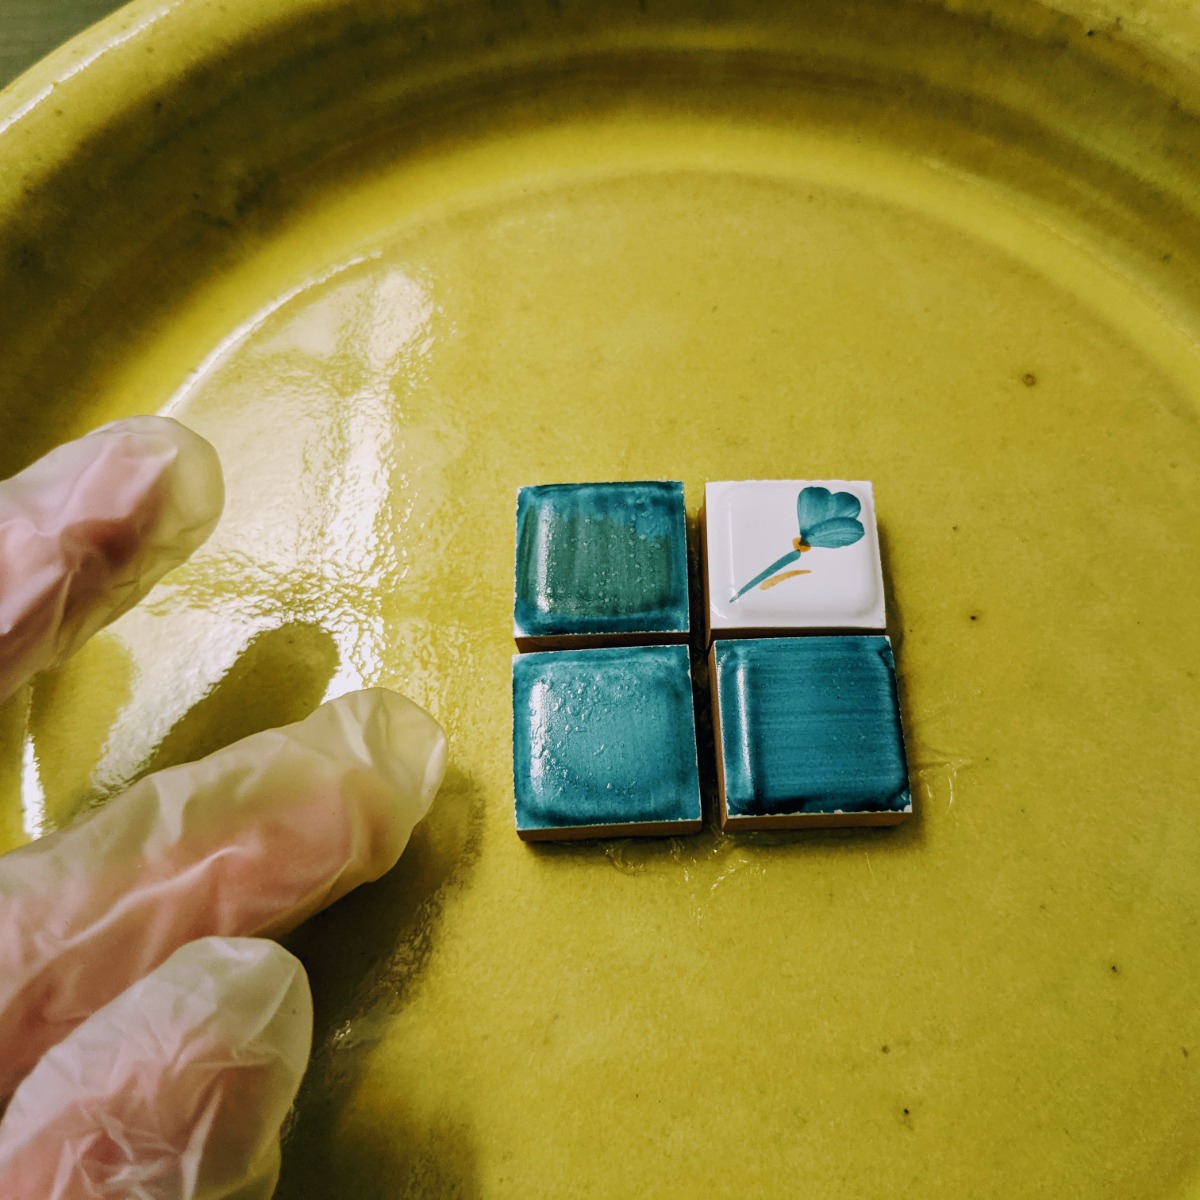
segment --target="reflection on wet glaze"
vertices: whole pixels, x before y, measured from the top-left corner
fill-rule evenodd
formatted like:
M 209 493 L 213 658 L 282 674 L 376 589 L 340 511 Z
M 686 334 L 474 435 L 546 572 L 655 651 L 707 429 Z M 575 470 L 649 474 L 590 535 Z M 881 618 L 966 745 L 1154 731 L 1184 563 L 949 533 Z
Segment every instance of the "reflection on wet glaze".
M 386 681 L 387 603 L 413 569 L 393 534 L 398 502 L 412 508 L 398 464 L 405 423 L 404 398 L 423 380 L 423 361 L 432 346 L 435 306 L 425 283 L 402 269 L 371 259 L 355 259 L 340 271 L 326 273 L 244 325 L 166 407 L 175 417 L 210 433 L 220 452 L 229 484 L 224 522 L 208 545 L 115 629 L 138 669 L 119 723 L 127 734 L 103 752 L 94 772 L 93 785 L 104 791 L 129 780 L 194 703 L 207 696 L 256 639 L 290 622 L 324 628 L 336 648 L 336 662 L 321 700 L 370 684 Z M 414 698 L 429 704 L 433 672 L 424 688 L 407 685 Z M 220 412 L 220 428 L 208 427 Z
M 42 784 L 36 750 L 32 737 L 27 735 L 23 742 L 20 793 L 23 830 L 27 839 L 34 840 L 47 831 L 45 791 Z

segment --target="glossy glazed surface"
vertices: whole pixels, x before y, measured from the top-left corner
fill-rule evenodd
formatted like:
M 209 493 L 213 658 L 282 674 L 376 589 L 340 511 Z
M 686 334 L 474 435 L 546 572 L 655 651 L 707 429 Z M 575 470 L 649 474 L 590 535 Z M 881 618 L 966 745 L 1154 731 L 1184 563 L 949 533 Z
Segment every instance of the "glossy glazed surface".
M 517 504 L 514 633 L 519 638 L 586 638 L 592 641 L 629 634 L 670 633 L 686 636 L 689 625 L 686 522 L 683 487 L 679 482 L 622 482 L 598 484 L 533 485 L 520 489 Z
M 705 565 L 708 627 L 715 636 L 737 636 L 754 630 L 805 631 L 835 630 L 883 631 L 886 623 L 885 599 L 872 483 L 866 481 L 745 480 L 707 483 L 705 490 Z
M 853 635 L 836 637 L 771 638 L 716 642 L 713 654 L 725 812 L 732 821 L 753 817 L 910 811 L 911 801 L 892 650 L 886 637 Z
M 59 822 L 145 771 L 303 712 L 361 681 L 398 687 L 435 712 L 452 736 L 452 776 L 395 873 L 309 925 L 297 941 L 317 993 L 317 1052 L 286 1142 L 282 1198 L 805 1194 L 829 1200 L 1195 1196 L 1200 1095 L 1199 826 L 1193 817 L 1199 440 L 1200 198 L 1193 11 L 1185 6 L 878 2 L 506 5 L 187 0 L 136 5 L 102 41 L 76 48 L 2 98 L 0 202 L 0 469 L 15 469 L 61 438 L 125 412 L 165 408 L 215 442 L 231 485 L 225 521 L 206 551 L 70 665 L 9 705 L 0 724 L 0 835 L 6 845 Z M 706 479 L 846 477 L 875 481 L 915 792 L 914 818 L 897 830 L 529 849 L 512 834 L 510 706 L 514 494 L 543 479 L 681 478 L 694 499 Z
M 689 656 L 685 646 L 567 650 L 516 656 L 513 661 L 513 758 L 517 829 L 524 835 L 585 828 L 677 825 L 682 832 L 702 819 Z

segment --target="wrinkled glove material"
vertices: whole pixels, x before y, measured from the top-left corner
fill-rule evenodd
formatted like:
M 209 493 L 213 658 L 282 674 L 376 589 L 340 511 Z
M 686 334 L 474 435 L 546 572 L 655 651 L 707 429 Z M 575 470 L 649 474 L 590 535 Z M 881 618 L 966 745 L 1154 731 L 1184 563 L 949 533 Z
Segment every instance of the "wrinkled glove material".
M 0 1129 L 0 1195 L 11 1200 L 268 1200 L 280 1170 L 279 1130 L 303 1077 L 312 1042 L 312 1000 L 300 961 L 276 943 L 260 939 L 212 938 L 191 942 L 80 1025 L 42 1058 L 14 1095 Z
M 287 931 L 361 884 L 379 878 L 398 861 L 414 826 L 426 813 L 446 771 L 446 740 L 438 722 L 417 705 L 385 689 L 371 689 L 330 701 L 301 722 L 250 736 L 197 762 L 168 769 L 142 780 L 78 822 L 0 858 L 0 1097 L 8 1095 L 41 1055 L 93 1013 L 193 939 L 208 936 L 273 936 Z
M 149 776 L 68 828 L 0 858 L 0 1200 L 268 1200 L 280 1170 L 279 1131 L 305 1071 L 312 1035 L 312 1005 L 301 963 L 267 937 L 288 931 L 350 890 L 391 870 L 440 786 L 446 763 L 445 735 L 430 714 L 392 692 L 378 689 L 341 696 L 294 725 L 254 735 L 202 760 Z M 165 417 L 140 417 L 114 423 L 56 450 L 0 487 L 0 702 L 35 672 L 60 664 L 203 543 L 220 517 L 225 492 L 215 450 L 199 436 Z
M 96 632 L 136 604 L 163 575 L 187 559 L 207 538 L 219 520 L 224 504 L 224 482 L 216 452 L 207 441 L 169 417 L 145 416 L 120 420 L 58 448 L 0 486 L 0 702 L 9 697 L 31 674 L 61 664 Z

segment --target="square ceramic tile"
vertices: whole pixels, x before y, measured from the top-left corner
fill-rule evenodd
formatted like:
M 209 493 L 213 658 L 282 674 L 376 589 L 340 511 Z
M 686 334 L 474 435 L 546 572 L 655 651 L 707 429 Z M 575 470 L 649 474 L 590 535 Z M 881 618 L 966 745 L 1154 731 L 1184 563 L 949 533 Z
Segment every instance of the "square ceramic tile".
M 683 487 L 679 482 L 623 482 L 619 483 L 546 485 L 523 488 L 518 492 L 514 618 L 514 635 L 521 650 L 577 646 L 686 642 L 689 628 L 686 529 Z
M 722 825 L 727 828 L 773 828 L 900 823 L 912 812 L 892 649 L 886 636 L 854 635 L 716 641 L 710 656 Z
M 860 481 L 791 481 L 718 482 L 706 484 L 704 516 L 705 588 L 708 632 L 710 638 L 749 636 L 778 632 L 882 631 L 885 626 L 884 592 L 871 483 Z
M 516 656 L 513 661 L 514 777 L 517 832 L 526 841 L 633 835 L 672 835 L 698 832 L 702 825 L 690 662 L 686 646 L 567 650 Z

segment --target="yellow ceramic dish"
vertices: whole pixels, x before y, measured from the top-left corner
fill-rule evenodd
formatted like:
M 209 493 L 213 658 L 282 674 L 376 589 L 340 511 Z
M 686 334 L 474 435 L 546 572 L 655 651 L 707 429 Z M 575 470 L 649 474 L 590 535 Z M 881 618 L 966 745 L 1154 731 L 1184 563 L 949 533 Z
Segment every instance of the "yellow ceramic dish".
M 326 695 L 364 683 L 396 686 L 432 709 L 452 734 L 454 769 L 433 814 L 392 876 L 315 921 L 296 939 L 318 996 L 318 1047 L 285 1147 L 282 1197 L 791 1196 L 830 1199 L 1200 1196 L 1200 822 L 1196 821 L 1200 354 L 1200 20 L 1191 4 L 732 0 L 341 1 L 144 0 L 72 44 L 0 95 L 0 471 L 118 413 L 174 413 L 216 443 L 230 478 L 228 515 L 208 549 L 71 664 L 3 712 L 0 826 L 5 846 L 66 820 L 143 772 L 304 712 Z M 918 813 L 900 830 L 531 849 L 513 834 L 508 703 L 514 488 L 543 480 L 682 477 L 694 512 L 705 478 L 871 478 L 881 513 Z

